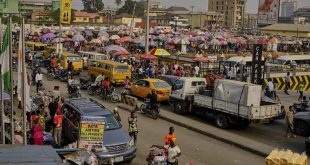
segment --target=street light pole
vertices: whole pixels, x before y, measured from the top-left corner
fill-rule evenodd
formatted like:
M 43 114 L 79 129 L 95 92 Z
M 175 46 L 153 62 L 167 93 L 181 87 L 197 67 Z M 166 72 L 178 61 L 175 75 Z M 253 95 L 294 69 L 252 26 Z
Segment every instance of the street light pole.
M 147 4 L 146 17 L 146 30 L 145 34 L 146 32 L 145 37 L 145 53 L 148 53 L 149 51 L 149 1 L 151 0 L 147 0 Z

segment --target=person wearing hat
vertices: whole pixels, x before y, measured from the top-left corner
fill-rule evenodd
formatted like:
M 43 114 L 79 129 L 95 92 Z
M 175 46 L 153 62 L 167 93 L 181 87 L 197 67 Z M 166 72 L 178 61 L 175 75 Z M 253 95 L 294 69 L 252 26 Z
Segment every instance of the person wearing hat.
M 118 113 L 118 109 L 116 106 L 113 111 L 113 114 L 116 119 L 120 122 L 121 122 L 121 118 L 119 112 Z
M 59 146 L 61 146 L 61 135 L 62 129 L 63 117 L 64 117 L 61 112 L 60 108 L 57 108 L 55 117 L 54 118 L 54 135 L 55 143 Z

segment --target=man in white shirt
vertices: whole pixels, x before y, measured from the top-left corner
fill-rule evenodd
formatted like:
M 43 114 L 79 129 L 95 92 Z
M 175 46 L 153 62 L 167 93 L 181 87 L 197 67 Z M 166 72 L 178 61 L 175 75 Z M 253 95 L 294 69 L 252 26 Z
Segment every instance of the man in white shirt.
M 40 69 L 36 75 L 35 79 L 36 85 L 36 90 L 38 94 L 39 91 L 39 87 L 42 86 L 43 74 L 42 76 Z
M 199 77 L 197 76 L 199 76 L 199 72 L 200 68 L 196 65 L 194 68 L 195 72 L 195 76 Z
M 176 140 L 176 138 L 171 138 L 170 141 L 170 145 L 163 146 L 167 149 L 168 153 L 168 164 L 178 164 L 177 161 L 177 157 L 181 156 L 181 151 L 179 147 L 175 144 Z
M 274 92 L 274 85 L 271 78 L 270 77 L 267 84 L 268 88 L 269 95 L 271 98 Z

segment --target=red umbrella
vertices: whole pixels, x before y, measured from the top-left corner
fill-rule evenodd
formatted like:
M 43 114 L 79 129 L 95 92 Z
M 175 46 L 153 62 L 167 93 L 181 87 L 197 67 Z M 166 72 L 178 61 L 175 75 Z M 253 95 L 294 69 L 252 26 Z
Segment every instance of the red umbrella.
M 139 57 L 143 60 L 155 60 L 158 58 L 156 56 L 148 54 L 146 54 Z
M 132 38 L 128 37 L 125 37 L 118 39 L 117 42 L 122 43 L 128 42 L 132 42 Z
M 193 61 L 198 62 L 209 62 L 209 59 L 206 57 L 197 57 L 193 59 Z
M 124 56 L 129 55 L 129 52 L 121 51 L 116 51 L 116 52 L 112 54 L 119 56 Z

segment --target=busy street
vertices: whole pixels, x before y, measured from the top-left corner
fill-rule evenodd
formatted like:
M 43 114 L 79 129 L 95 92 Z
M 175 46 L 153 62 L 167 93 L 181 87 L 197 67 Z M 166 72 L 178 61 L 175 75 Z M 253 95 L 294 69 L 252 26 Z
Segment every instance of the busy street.
M 40 164 L 101 165 L 107 164 L 160 165 L 307 165 L 309 161 L 310 147 L 310 11 L 306 0 L 236 0 L 232 1 L 218 0 L 195 0 L 191 6 L 183 1 L 147 0 L 142 1 L 126 0 L 116 0 L 112 2 L 101 0 L 2 0 L 0 4 L 0 117 L 0 164 Z

